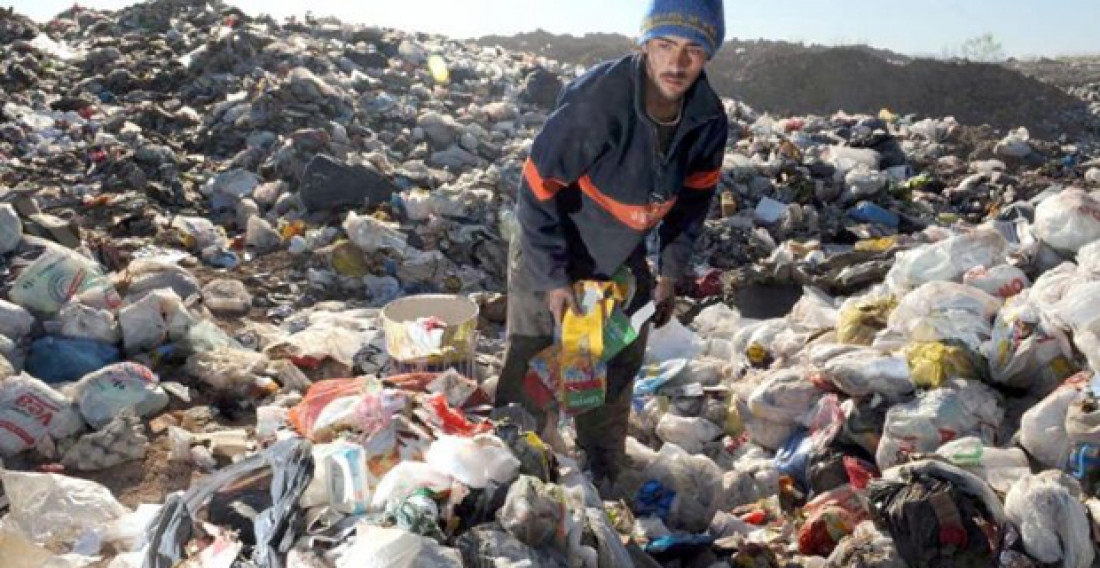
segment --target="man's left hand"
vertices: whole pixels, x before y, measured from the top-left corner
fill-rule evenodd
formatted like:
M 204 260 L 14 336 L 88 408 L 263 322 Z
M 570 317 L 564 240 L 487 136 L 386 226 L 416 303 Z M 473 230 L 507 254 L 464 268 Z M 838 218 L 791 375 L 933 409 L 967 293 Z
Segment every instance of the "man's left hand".
M 676 282 L 675 279 L 666 277 L 659 277 L 655 287 L 654 296 L 655 310 L 652 320 L 655 328 L 661 328 L 669 322 L 674 314 L 676 302 L 675 286 Z

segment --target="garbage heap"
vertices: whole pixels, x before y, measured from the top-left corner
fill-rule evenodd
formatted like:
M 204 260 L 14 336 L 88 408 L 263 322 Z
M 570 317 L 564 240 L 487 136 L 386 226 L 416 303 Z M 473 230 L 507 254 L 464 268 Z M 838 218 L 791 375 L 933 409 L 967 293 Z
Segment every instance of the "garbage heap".
M 697 277 L 681 283 L 680 319 L 651 334 L 645 369 L 637 381 L 625 472 L 613 484 L 592 487 L 567 420 L 549 436 L 520 408 L 493 409 L 494 382 L 500 366 L 507 246 L 516 229 L 511 207 L 528 146 L 575 67 L 496 48 L 325 20 L 275 22 L 209 1 L 159 0 L 112 13 L 74 7 L 43 26 L 0 12 L 0 460 L 0 554 L 6 566 L 355 566 L 1089 566 L 1094 562 L 1100 442 L 1096 437 L 1100 319 L 1100 153 L 1093 139 L 1046 141 L 943 119 L 893 115 L 775 118 L 728 100 L 733 131 L 717 199 L 698 251 Z M 482 309 L 477 358 L 470 373 L 399 373 L 387 349 L 380 308 L 397 298 L 426 291 L 470 295 Z M 782 318 L 743 318 L 734 299 L 746 285 L 805 287 L 800 300 Z

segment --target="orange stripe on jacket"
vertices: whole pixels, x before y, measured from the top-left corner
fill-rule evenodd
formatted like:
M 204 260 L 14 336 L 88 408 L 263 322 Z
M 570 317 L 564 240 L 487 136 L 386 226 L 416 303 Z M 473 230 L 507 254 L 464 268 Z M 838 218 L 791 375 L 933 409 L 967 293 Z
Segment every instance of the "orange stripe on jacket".
M 718 184 L 721 177 L 721 168 L 713 170 L 697 172 L 688 176 L 684 182 L 684 186 L 691 189 L 704 190 L 710 189 Z
M 656 225 L 671 209 L 676 201 L 675 197 L 662 204 L 646 205 L 629 205 L 618 202 L 600 191 L 593 183 L 589 176 L 585 175 L 578 182 L 581 190 L 593 200 L 623 223 L 636 230 L 641 231 L 649 229 Z
M 546 201 L 554 197 L 557 192 L 568 185 L 568 184 L 560 180 L 552 178 L 548 178 L 544 179 L 538 171 L 532 160 L 528 158 L 525 163 L 523 170 L 523 174 L 525 179 L 535 195 L 540 201 Z

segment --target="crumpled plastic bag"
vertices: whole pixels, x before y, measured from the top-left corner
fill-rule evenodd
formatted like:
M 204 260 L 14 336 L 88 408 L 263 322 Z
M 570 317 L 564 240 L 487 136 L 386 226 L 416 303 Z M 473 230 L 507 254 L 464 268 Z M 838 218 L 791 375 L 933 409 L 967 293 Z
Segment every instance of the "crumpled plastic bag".
M 1019 433 L 1019 444 L 1047 468 L 1063 469 L 1068 463 L 1071 450 L 1071 445 L 1066 428 L 1066 417 L 1070 407 L 1075 400 L 1082 396 L 1083 381 L 1075 376 L 1025 412 L 1022 417 Z
M 60 310 L 59 318 L 61 325 L 60 334 L 66 337 L 83 338 L 110 344 L 117 344 L 121 338 L 121 332 L 114 314 L 110 311 L 91 307 L 76 303 L 69 303 Z
M 1008 251 L 1008 243 L 1002 235 L 994 230 L 986 229 L 979 229 L 970 233 L 956 236 L 935 243 L 899 253 L 885 280 L 889 289 L 897 293 L 915 289 L 930 282 L 939 281 L 960 282 L 967 271 L 976 266 L 994 266 L 1002 264 Z
M 951 379 L 984 379 L 986 362 L 980 355 L 972 351 L 960 342 L 949 341 L 947 342 L 913 342 L 905 350 L 911 380 L 914 385 L 924 388 L 938 388 Z
M 1025 477 L 1016 482 L 1008 492 L 1005 501 L 1005 511 L 1007 516 L 1019 529 L 1025 549 L 1029 555 L 1040 562 L 1052 564 L 1058 563 L 1065 568 L 1088 568 L 1092 566 L 1095 554 L 1092 541 L 1091 524 L 1085 507 L 1081 501 L 1083 494 L 1077 481 L 1063 472 L 1050 470 L 1038 474 Z
M 559 548 L 564 548 L 566 544 L 568 514 L 565 495 L 561 487 L 553 484 L 544 483 L 535 477 L 522 475 L 510 487 L 503 507 L 499 510 L 497 515 L 504 529 L 524 543 L 533 547 L 553 546 Z
M 900 401 L 913 391 L 913 384 L 910 379 L 910 371 L 905 358 L 886 354 L 876 349 L 855 347 L 832 344 L 818 344 L 809 349 L 810 362 L 819 370 L 819 377 L 849 396 L 858 398 L 878 394 L 891 401 Z
M 450 475 L 460 482 L 474 489 L 483 489 L 491 482 L 506 483 L 515 479 L 518 474 L 520 462 L 499 438 L 491 434 L 481 434 L 470 439 L 456 436 L 442 436 L 433 443 L 425 455 L 425 462 L 441 473 Z
M 1007 302 L 996 318 L 991 339 L 982 346 L 982 353 L 988 361 L 990 379 L 995 383 L 1018 389 L 1026 389 L 1041 395 L 1047 394 L 1061 381 L 1076 371 L 1072 347 L 1065 333 L 1031 297 L 1030 292 L 1024 292 Z
M 998 529 L 1005 521 L 1005 513 L 999 497 L 979 478 L 959 468 L 943 462 L 928 460 L 903 465 L 883 472 L 883 478 L 871 482 L 868 492 L 877 520 L 889 530 L 900 555 L 910 568 L 939 568 L 945 566 L 992 566 L 997 555 L 997 539 L 989 539 L 986 531 Z
M 426 489 L 439 493 L 450 490 L 454 482 L 454 477 L 438 471 L 431 466 L 423 462 L 413 461 L 402 461 L 382 477 L 372 495 L 371 511 L 384 511 L 388 509 L 399 500 L 420 489 Z
M 401 529 L 379 527 L 363 522 L 357 526 L 355 540 L 337 557 L 336 568 L 463 568 L 462 559 L 457 550 L 441 546 L 433 540 Z
M 991 295 L 1002 298 L 1010 298 L 1020 293 L 1030 286 L 1030 282 L 1023 270 L 1012 265 L 1004 264 L 987 269 L 983 266 L 976 267 L 966 272 L 963 278 L 963 283 L 982 290 Z
M 890 314 L 896 307 L 898 303 L 894 296 L 884 296 L 849 299 L 842 304 L 836 326 L 838 341 L 843 344 L 862 345 L 871 345 L 876 334 L 887 326 Z
M 1035 213 L 1034 234 L 1045 244 L 1066 255 L 1074 255 L 1084 246 L 1100 239 L 1100 202 L 1095 193 L 1088 193 L 1081 189 L 1071 188 L 1042 201 L 1036 208 Z
M 999 393 L 978 381 L 952 380 L 943 387 L 922 393 L 915 400 L 893 406 L 887 411 L 883 434 L 876 453 L 876 464 L 883 470 L 905 461 L 908 455 L 916 453 L 930 453 L 936 451 L 943 443 L 959 437 L 971 435 L 978 436 L 986 444 L 994 445 L 996 432 L 1004 418 L 1004 411 Z
M 127 352 L 133 353 L 152 349 L 170 341 L 177 341 L 186 337 L 190 328 L 197 323 L 194 317 L 187 311 L 178 295 L 172 290 L 164 289 L 151 292 L 136 302 L 122 308 L 119 312 L 118 320 L 122 331 L 124 346 Z
M 745 427 L 753 441 L 766 448 L 775 449 L 779 448 L 799 426 L 824 392 L 824 391 L 806 378 L 807 374 L 805 368 L 798 367 L 771 372 L 748 397 L 746 412 L 740 413 L 745 423 Z
M 656 428 L 656 434 L 662 441 L 676 444 L 688 452 L 693 454 L 702 452 L 706 443 L 713 441 L 722 435 L 723 429 L 706 418 L 698 417 L 686 417 L 676 416 L 671 413 L 666 413 L 659 421 Z
M 0 299 L 0 334 L 14 341 L 18 341 L 30 334 L 36 322 L 36 318 L 23 307 Z
M 94 482 L 58 474 L 45 474 L 0 470 L 0 480 L 11 505 L 11 511 L 7 518 L 27 536 L 53 550 L 63 549 L 68 550 L 76 540 L 89 533 L 101 531 L 105 526 L 129 513 L 127 509 L 118 502 L 107 488 Z
M 267 359 L 262 354 L 247 350 L 221 347 L 213 350 L 196 353 L 188 357 L 184 368 L 188 375 L 202 381 L 220 391 L 242 393 L 257 384 L 258 374 L 266 367 Z

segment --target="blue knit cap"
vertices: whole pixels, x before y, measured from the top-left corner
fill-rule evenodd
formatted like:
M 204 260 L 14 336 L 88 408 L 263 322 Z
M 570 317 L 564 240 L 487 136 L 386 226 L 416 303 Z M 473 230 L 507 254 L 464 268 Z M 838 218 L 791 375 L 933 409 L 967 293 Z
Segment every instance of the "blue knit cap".
M 701 45 L 710 59 L 722 45 L 725 33 L 723 0 L 652 0 L 641 27 L 641 34 L 637 40 L 640 45 L 651 39 L 672 35 L 683 37 Z

